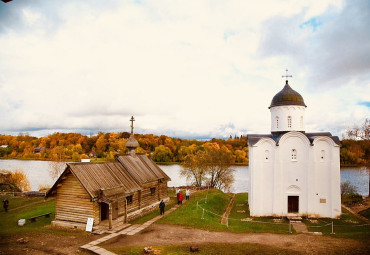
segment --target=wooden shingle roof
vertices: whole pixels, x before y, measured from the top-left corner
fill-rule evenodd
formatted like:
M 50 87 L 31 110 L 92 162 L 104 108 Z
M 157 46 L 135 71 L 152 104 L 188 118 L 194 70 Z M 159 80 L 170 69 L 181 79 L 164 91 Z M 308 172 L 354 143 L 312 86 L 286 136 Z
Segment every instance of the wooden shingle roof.
M 137 182 L 141 184 L 157 180 L 164 180 L 168 181 L 171 180 L 155 163 L 144 154 L 136 154 L 136 156 L 134 157 L 127 155 L 117 157 L 117 159 L 124 167 Z
M 74 175 L 84 188 L 90 196 L 91 198 L 95 198 L 99 197 L 100 191 L 103 190 L 111 190 L 109 189 L 119 190 L 123 193 L 131 193 L 141 189 L 141 187 L 133 178 L 123 167 L 119 162 L 111 162 L 107 163 L 69 163 L 64 171 L 50 190 L 47 192 L 46 197 L 47 197 L 53 193 L 64 176 L 70 172 Z

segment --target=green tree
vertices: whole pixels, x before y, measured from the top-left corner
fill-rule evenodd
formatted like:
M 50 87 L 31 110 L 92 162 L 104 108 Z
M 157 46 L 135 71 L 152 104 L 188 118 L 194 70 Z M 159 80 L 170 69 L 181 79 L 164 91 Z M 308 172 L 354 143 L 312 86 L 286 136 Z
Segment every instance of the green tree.
M 173 157 L 173 154 L 169 148 L 163 145 L 158 145 L 160 146 L 156 147 L 154 152 L 152 156 L 152 159 L 156 162 L 171 162 Z

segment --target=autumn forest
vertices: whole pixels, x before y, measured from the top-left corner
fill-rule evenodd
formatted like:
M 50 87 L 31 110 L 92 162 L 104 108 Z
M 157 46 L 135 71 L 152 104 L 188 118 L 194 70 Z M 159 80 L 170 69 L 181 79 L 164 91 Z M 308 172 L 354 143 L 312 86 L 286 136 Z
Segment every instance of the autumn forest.
M 8 159 L 27 159 L 61 161 L 79 161 L 84 158 L 94 158 L 102 160 L 113 160 L 116 154 L 125 154 L 127 151 L 125 144 L 130 134 L 126 132 L 112 133 L 106 133 L 100 132 L 96 135 L 92 136 L 88 136 L 77 133 L 56 133 L 40 138 L 21 133 L 17 136 L 5 135 L 0 135 L 0 157 Z M 232 154 L 232 162 L 235 164 L 241 164 L 248 165 L 248 154 L 247 139 L 245 135 L 240 137 L 234 136 L 226 140 L 222 139 L 212 139 L 208 141 L 191 140 L 187 139 L 173 138 L 163 135 L 159 136 L 151 134 L 134 134 L 140 145 L 137 149 L 137 153 L 145 153 L 151 157 L 155 162 L 182 162 L 187 155 L 196 153 L 210 146 L 215 146 L 218 148 L 222 148 Z M 342 140 L 341 155 L 341 165 L 364 165 L 370 154 L 369 141 Z

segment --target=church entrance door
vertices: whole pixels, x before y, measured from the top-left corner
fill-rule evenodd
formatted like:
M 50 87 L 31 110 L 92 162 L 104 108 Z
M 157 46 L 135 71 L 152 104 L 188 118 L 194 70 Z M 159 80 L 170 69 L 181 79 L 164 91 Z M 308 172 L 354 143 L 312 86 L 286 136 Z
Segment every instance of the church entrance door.
M 288 213 L 298 213 L 299 211 L 299 196 L 288 196 Z
M 108 219 L 109 213 L 109 205 L 106 203 L 102 202 L 100 205 L 101 213 L 101 221 Z

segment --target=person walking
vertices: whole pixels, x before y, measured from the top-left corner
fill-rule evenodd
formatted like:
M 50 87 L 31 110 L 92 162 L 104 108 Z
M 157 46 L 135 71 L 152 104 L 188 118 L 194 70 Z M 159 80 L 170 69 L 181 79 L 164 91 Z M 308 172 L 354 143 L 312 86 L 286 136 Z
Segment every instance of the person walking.
M 164 214 L 165 204 L 163 200 L 162 200 L 159 205 L 160 211 L 160 215 L 163 215 Z
M 186 189 L 186 200 L 189 200 L 190 196 L 190 190 L 188 189 Z
M 182 205 L 183 198 L 183 194 L 180 192 L 179 191 L 178 200 L 178 204 L 181 204 Z
M 7 198 L 5 196 L 5 199 L 3 201 L 3 205 L 5 212 L 9 211 L 7 210 L 9 205 L 9 202 Z
M 179 197 L 179 196 L 181 192 L 181 190 L 179 189 L 177 190 L 176 191 L 177 200 L 178 206 L 180 204 Z

